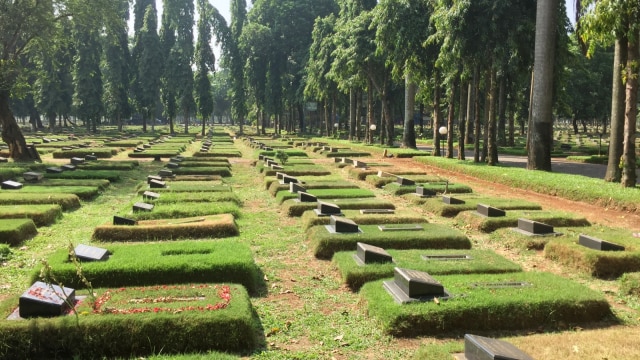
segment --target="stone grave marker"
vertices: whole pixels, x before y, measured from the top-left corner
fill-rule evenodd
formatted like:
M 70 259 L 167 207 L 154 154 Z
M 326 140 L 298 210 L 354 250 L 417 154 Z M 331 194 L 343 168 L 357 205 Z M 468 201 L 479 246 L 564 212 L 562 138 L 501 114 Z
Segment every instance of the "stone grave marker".
M 401 176 L 397 176 L 396 179 L 396 183 L 400 185 L 415 185 L 415 181 L 411 180 L 412 179 L 405 178 Z
M 461 360 L 533 360 L 533 358 L 510 343 L 500 340 L 469 334 L 465 334 L 464 352 L 464 356 L 456 356 L 456 359 Z
M 180 167 L 179 163 L 170 162 L 167 164 L 167 168 L 172 169 L 176 169 Z
M 506 212 L 503 210 L 483 204 L 479 204 L 478 203 L 476 212 L 482 216 L 489 217 L 502 217 L 506 216 Z
M 384 232 L 399 231 L 422 231 L 425 229 L 420 225 L 411 225 L 407 224 L 409 225 L 380 225 L 378 226 L 379 230 Z
M 395 210 L 391 209 L 361 209 L 360 212 L 362 214 L 395 214 Z
M 161 169 L 158 173 L 158 175 L 164 178 L 167 177 L 173 177 L 173 171 L 166 169 Z
M 286 175 L 284 175 L 281 182 L 283 184 L 287 184 L 293 182 L 297 183 L 299 182 L 297 178 L 292 176 Z
M 72 165 L 75 165 L 84 164 L 85 161 L 84 158 L 76 157 L 72 157 L 71 160 L 70 159 Z
M 282 172 L 276 172 L 276 179 L 278 180 L 282 180 L 286 174 Z
M 338 205 L 325 202 L 321 201 L 318 201 L 318 204 L 316 209 L 314 209 L 314 210 L 318 216 L 340 215 L 342 215 L 341 209 Z
M 466 260 L 470 260 L 473 258 L 469 255 L 465 254 L 437 255 L 428 255 L 424 254 L 426 255 L 421 255 L 421 258 L 426 261 L 451 261 Z
M 427 189 L 421 186 L 417 186 L 415 191 L 415 195 L 424 198 L 428 197 L 432 197 L 436 195 L 436 192 L 429 189 Z
M 390 177 L 394 176 L 393 174 L 389 173 L 379 170 L 377 174 L 378 177 Z
M 89 155 L 85 155 L 84 159 L 87 161 L 96 161 L 98 160 L 97 156 L 96 156 L 92 154 L 91 155 L 87 154 Z
M 147 183 L 150 184 L 151 180 L 162 181 L 162 177 L 154 175 L 148 175 L 147 178 Z
M 153 145 L 146 143 L 148 144 L 143 144 L 143 148 L 146 149 L 153 147 L 151 146 Z
M 15 181 L 9 180 L 2 182 L 0 186 L 1 189 L 10 190 L 17 190 L 22 188 L 23 186 L 23 184 Z
M 75 289 L 54 285 L 50 285 L 43 282 L 37 281 L 26 291 L 19 297 L 19 314 L 21 318 L 38 317 L 53 317 L 63 315 L 70 309 L 69 304 L 75 305 Z
M 292 193 L 305 192 L 308 190 L 300 184 L 291 182 L 290 184 L 289 182 L 289 192 Z
M 137 225 L 137 221 L 132 219 L 130 219 L 123 217 L 118 216 L 114 216 L 113 219 L 113 225 L 123 225 L 130 226 Z
M 185 160 L 181 157 L 175 156 L 177 157 L 172 157 L 170 158 L 170 162 L 176 163 L 180 163 L 184 161 Z
M 284 167 L 280 165 L 274 164 L 273 164 L 269 167 L 273 170 L 284 170 Z
M 387 251 L 380 247 L 375 246 L 360 242 L 358 242 L 357 247 L 356 254 L 354 254 L 354 259 L 358 265 L 363 266 L 366 264 L 377 263 L 389 263 L 394 261 L 391 256 Z
M 140 153 L 146 151 L 144 150 L 146 149 L 137 147 L 135 148 L 134 149 L 134 153 Z
M 441 284 L 427 273 L 420 271 L 395 267 L 394 272 L 394 280 L 383 281 L 383 286 L 396 302 L 403 304 L 416 301 L 430 301 L 436 298 L 443 300 L 447 300 L 450 296 L 446 291 L 443 285 Z
M 58 167 L 49 167 L 47 168 L 46 169 L 46 173 L 62 173 L 64 170 L 62 168 Z
M 278 162 L 271 160 L 267 160 L 266 163 L 266 164 L 269 168 L 271 165 L 279 165 Z
M 584 234 L 579 234 L 579 244 L 588 248 L 601 251 L 624 251 L 625 247 L 620 245 L 603 240 Z
M 264 155 L 260 154 L 258 157 L 259 162 L 260 161 L 263 161 L 264 159 Z
M 78 244 L 74 249 L 75 256 L 81 261 L 103 261 L 108 259 L 110 254 L 108 250 L 103 248 L 96 247 L 83 244 Z
M 527 219 L 522 219 L 518 219 L 518 226 L 516 230 L 526 235 L 540 235 L 538 236 L 547 235 L 555 235 L 553 226 L 539 222 Z
M 451 196 L 443 195 L 442 197 L 443 203 L 450 205 L 456 205 L 465 204 L 465 202 L 463 200 L 455 198 Z
M 341 159 L 341 163 L 348 164 L 353 164 L 354 162 L 355 161 L 349 158 L 343 157 Z
M 366 162 L 360 160 L 356 160 L 352 162 L 355 168 L 357 168 L 366 169 L 368 166 Z
M 154 206 L 153 204 L 150 204 L 142 202 L 136 202 L 133 206 L 133 212 L 143 211 L 147 211 L 148 212 L 153 210 Z
M 264 147 L 264 150 L 267 151 L 273 151 L 274 149 L 270 147 Z
M 45 137 L 42 138 L 44 144 L 45 143 L 50 143 L 51 141 L 52 140 Z
M 60 167 L 65 171 L 74 171 L 76 170 L 76 166 L 72 164 L 65 164 Z
M 143 194 L 143 199 L 146 200 L 156 200 L 160 198 L 160 194 L 155 192 L 149 191 L 145 191 Z
M 149 181 L 149 184 L 150 188 L 166 188 L 166 182 L 152 179 L 152 180 Z
M 42 180 L 44 176 L 43 175 L 42 173 L 36 172 L 26 172 L 22 174 L 25 181 L 26 182 L 38 182 Z
M 8 162 L 8 158 L 4 157 L 0 157 L 0 163 L 6 163 Z
M 332 215 L 330 217 L 330 224 L 324 227 L 331 233 L 357 233 L 361 232 L 361 231 L 357 224 L 353 220 Z
M 316 196 L 306 192 L 302 191 L 298 191 L 298 199 L 296 199 L 300 202 L 314 202 L 318 201 L 317 197 Z M 292 184 L 294 183 L 289 183 Z

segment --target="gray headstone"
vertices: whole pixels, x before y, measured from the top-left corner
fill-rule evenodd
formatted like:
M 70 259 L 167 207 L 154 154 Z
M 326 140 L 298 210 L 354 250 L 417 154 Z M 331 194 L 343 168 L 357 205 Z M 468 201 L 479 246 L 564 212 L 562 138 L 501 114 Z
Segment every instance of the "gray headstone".
M 625 247 L 620 245 L 603 240 L 590 236 L 583 234 L 579 234 L 579 244 L 583 246 L 587 247 L 591 249 L 603 251 L 624 251 Z
M 93 155 L 85 155 L 84 159 L 87 161 L 94 161 L 98 160 L 97 156 Z
M 12 190 L 17 190 L 22 188 L 23 186 L 23 184 L 15 181 L 9 180 L 2 182 L 0 187 L 1 189 Z
M 378 227 L 380 231 L 386 232 L 397 231 L 421 231 L 425 229 L 420 225 L 379 225 Z
M 175 156 L 177 157 L 174 157 L 170 158 L 170 161 L 176 163 L 180 163 L 185 160 L 181 157 Z
M 353 220 L 333 215 L 331 215 L 330 224 L 326 226 L 329 232 L 336 233 L 357 233 L 361 231 L 358 226 Z
M 397 176 L 396 179 L 396 183 L 398 183 L 400 185 L 415 185 L 415 181 L 399 176 Z
M 297 178 L 292 176 L 286 175 L 284 175 L 282 179 L 282 183 L 285 184 L 287 184 L 293 182 L 297 183 L 299 182 Z
M 158 175 L 164 178 L 165 177 L 173 177 L 173 171 L 165 169 L 161 169 L 158 173 Z
M 451 196 L 443 195 L 442 197 L 443 203 L 451 205 L 458 205 L 466 203 L 463 200 L 452 197 Z
M 152 211 L 155 205 L 142 202 L 136 202 L 133 206 L 133 212 L 144 211 Z
M 339 206 L 337 205 L 321 201 L 318 201 L 316 212 L 319 214 L 326 215 L 337 215 L 341 214 L 341 210 Z
M 166 188 L 166 182 L 162 181 L 154 180 L 153 179 L 149 181 L 149 184 L 150 188 Z
M 355 160 L 353 163 L 354 167 L 357 168 L 367 168 L 367 166 L 368 166 L 366 162 L 359 160 Z
M 162 177 L 154 175 L 148 175 L 147 178 L 147 183 L 150 184 L 151 180 L 162 181 Z
M 50 285 L 39 281 L 34 283 L 31 287 L 20 296 L 19 303 L 19 315 L 24 318 L 33 317 L 51 317 L 63 315 L 69 310 L 68 304 L 75 304 L 75 290 L 67 287 L 62 288 L 56 285 Z
M 79 244 L 74 248 L 74 252 L 77 258 L 82 261 L 103 261 L 109 259 L 109 253 L 107 249 L 87 245 L 83 244 Z
M 527 219 L 518 219 L 518 229 L 532 234 L 553 234 L 554 230 L 553 226 Z
M 401 289 L 410 297 L 415 298 L 424 296 L 435 295 L 437 296 L 444 295 L 444 287 L 437 281 L 427 273 L 421 271 L 399 268 L 394 268 L 394 281 L 398 286 Z
M 146 149 L 137 147 L 135 148 L 134 149 L 134 153 L 140 153 L 146 151 L 144 150 Z
M 395 210 L 391 209 L 361 209 L 360 212 L 362 214 L 395 214 Z
M 76 157 L 72 157 L 71 160 L 70 159 L 72 165 L 75 165 L 84 164 L 85 161 L 84 158 Z
M 180 165 L 178 163 L 170 162 L 167 164 L 167 168 L 172 169 L 176 169 L 180 167 Z
M 465 334 L 465 350 L 464 354 L 467 360 L 533 360 L 533 358 L 516 347 L 512 344 L 501 340 L 484 337 L 469 334 Z
M 152 145 L 150 144 L 143 144 L 143 146 L 142 144 L 143 148 L 147 149 L 152 147 Z
M 381 263 L 389 263 L 393 261 L 392 257 L 387 251 L 380 247 L 378 247 L 364 243 L 358 242 L 357 245 L 357 249 L 355 257 L 356 261 L 360 264 Z
M 298 201 L 301 202 L 314 202 L 318 201 L 317 197 L 316 196 L 309 193 L 303 191 L 299 191 L 298 194 Z M 292 184 L 294 183 L 289 183 Z
M 289 189 L 290 193 L 306 192 L 308 190 L 300 184 L 291 182 L 290 184 L 289 182 Z
M 25 172 L 24 174 L 23 172 L 23 177 L 26 182 L 38 182 L 42 180 L 44 176 L 43 175 L 42 173 L 36 172 Z
M 274 164 L 273 164 L 270 166 L 271 170 L 284 170 L 284 167 L 280 165 Z
M 421 197 L 432 197 L 436 195 L 436 192 L 429 189 L 419 186 L 417 186 L 415 192 L 415 194 Z
M 428 261 L 451 261 L 466 260 L 470 260 L 473 258 L 469 255 L 463 254 L 457 254 L 453 255 L 421 255 L 421 259 Z
M 156 200 L 160 198 L 160 194 L 155 192 L 147 191 L 146 190 L 143 194 L 143 199 L 148 200 Z
M 503 210 L 483 204 L 478 204 L 477 207 L 477 211 L 480 215 L 488 217 L 501 217 L 506 216 L 506 212 Z
M 65 164 L 60 167 L 65 171 L 74 171 L 76 170 L 76 166 L 71 164 Z
M 49 167 L 47 168 L 46 169 L 46 173 L 62 173 L 64 170 L 62 168 L 58 167 Z
M 276 172 L 276 179 L 278 180 L 282 180 L 286 174 L 282 172 Z
M 130 226 L 137 225 L 137 221 L 135 220 L 122 217 L 118 216 L 114 216 L 113 219 L 113 225 L 123 225 Z

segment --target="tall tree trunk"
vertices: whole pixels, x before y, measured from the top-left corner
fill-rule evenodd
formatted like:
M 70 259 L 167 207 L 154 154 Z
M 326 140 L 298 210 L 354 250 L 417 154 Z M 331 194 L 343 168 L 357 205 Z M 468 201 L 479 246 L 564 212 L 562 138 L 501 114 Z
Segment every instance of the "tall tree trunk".
M 189 109 L 187 109 L 185 110 L 184 121 L 185 125 L 184 129 L 184 133 L 187 134 L 189 133 L 189 126 L 190 114 Z M 155 115 L 154 118 L 152 120 L 152 124 L 155 123 Z
M 349 120 L 349 134 L 348 139 L 350 140 L 354 139 L 355 135 L 355 125 L 357 121 L 356 118 L 357 118 L 358 110 L 357 92 L 353 87 L 350 91 L 350 97 Z
M 621 185 L 624 187 L 635 187 L 637 182 L 635 141 L 636 135 L 636 126 L 638 110 L 638 79 L 640 66 L 638 62 L 640 59 L 639 47 L 640 41 L 638 38 L 640 34 L 637 30 L 634 36 L 629 36 L 627 49 L 626 86 L 626 91 L 623 152 L 622 159 L 622 172 Z
M 391 109 L 388 98 L 389 90 L 387 85 L 385 83 L 381 98 L 384 118 L 385 127 L 386 135 L 386 140 L 385 144 L 388 146 L 393 146 L 394 130 L 393 117 L 391 113 Z
M 450 91 L 450 95 L 448 101 L 447 129 L 447 137 L 446 141 L 447 145 L 447 158 L 453 158 L 453 148 L 454 128 L 453 128 L 455 117 L 455 105 L 456 93 L 459 83 L 458 76 L 456 75 Z
M 608 182 L 621 182 L 622 170 L 620 166 L 620 161 L 623 151 L 624 122 L 625 114 L 625 90 L 622 75 L 622 67 L 626 65 L 627 51 L 627 39 L 616 39 L 614 53 L 613 76 L 612 95 L 611 118 L 609 147 L 607 168 L 604 180 Z
M 499 77 L 498 109 L 498 141 L 499 145 L 503 146 L 507 146 L 506 130 L 507 116 L 506 118 L 507 98 L 507 78 L 504 74 Z
M 534 64 L 534 77 L 533 102 L 530 141 L 529 143 L 527 169 L 551 171 L 552 124 L 552 103 L 556 37 L 557 29 L 556 23 L 558 0 L 539 0 L 537 4 Z
M 440 111 L 440 86 L 439 75 L 436 69 L 434 73 L 434 94 L 433 117 L 432 121 L 433 125 L 433 143 L 435 151 L 433 153 L 434 156 L 442 156 L 441 152 L 440 145 L 441 138 L 439 132 L 439 128 L 442 123 L 442 117 Z
M 491 80 L 491 72 L 488 68 L 485 74 L 484 89 L 484 97 L 483 120 L 484 118 L 483 127 L 483 143 L 481 157 L 481 162 L 485 163 L 488 161 L 489 131 L 490 118 L 489 114 L 490 108 L 490 102 Z
M 39 154 L 34 147 L 27 146 L 26 141 L 19 126 L 14 117 L 9 105 L 10 99 L 9 90 L 0 90 L 0 123 L 2 126 L 2 131 L 1 136 L 3 141 L 8 145 L 11 158 L 15 161 L 41 161 Z
M 405 116 L 402 143 L 402 147 L 409 148 L 416 148 L 416 140 L 414 118 L 415 98 L 417 90 L 417 85 L 413 82 L 410 74 L 407 74 L 405 78 Z
M 467 134 L 466 132 L 468 120 L 469 120 L 468 113 L 468 102 L 469 83 L 466 81 L 460 85 L 459 112 L 460 116 L 459 128 L 458 153 L 457 160 L 465 160 L 465 146 Z
M 515 112 L 513 104 L 510 108 L 508 119 L 508 146 L 512 146 L 511 147 L 515 146 Z
M 474 77 L 473 100 L 474 98 L 473 107 L 474 140 L 474 162 L 479 164 L 480 160 L 480 139 L 481 135 L 480 106 L 479 88 L 480 84 L 480 66 L 476 64 L 474 71 Z
M 491 65 L 489 68 L 489 76 L 490 82 L 489 87 L 489 102 L 488 117 L 487 121 L 488 125 L 488 130 L 487 134 L 488 142 L 488 156 L 487 161 L 488 165 L 493 166 L 498 165 L 497 133 L 497 118 L 498 92 L 499 94 L 498 88 L 503 86 L 498 84 L 497 76 L 497 72 Z
M 329 99 L 325 98 L 323 102 L 324 110 L 324 126 L 321 132 L 321 135 L 326 133 L 326 137 L 330 135 L 330 110 Z
M 334 131 L 337 130 L 333 125 L 333 122 L 336 121 L 337 117 L 336 118 L 337 107 L 336 102 L 337 102 L 336 98 L 336 94 L 334 92 L 331 97 L 331 117 L 330 121 L 328 125 L 329 126 L 328 133 L 329 135 L 332 134 L 332 128 Z
M 370 129 L 371 125 L 375 124 L 375 114 L 374 116 L 375 111 L 374 107 L 375 103 L 374 98 L 374 88 L 373 84 L 370 80 L 369 85 L 367 91 L 367 111 L 366 118 L 367 118 L 365 131 L 367 136 L 367 143 L 373 143 L 373 131 Z

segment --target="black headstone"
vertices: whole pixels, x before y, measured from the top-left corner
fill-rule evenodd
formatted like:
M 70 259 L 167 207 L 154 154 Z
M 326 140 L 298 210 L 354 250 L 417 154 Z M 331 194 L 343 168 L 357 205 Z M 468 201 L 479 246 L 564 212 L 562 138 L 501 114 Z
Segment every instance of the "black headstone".
M 264 155 L 260 154 L 258 157 L 259 162 L 260 161 L 263 161 L 264 159 Z
M 156 200 L 160 198 L 160 194 L 155 192 L 147 191 L 146 190 L 143 194 L 143 199 L 148 200 Z
M 590 236 L 583 234 L 579 234 L 579 244 L 583 246 L 587 247 L 591 249 L 603 251 L 624 251 L 625 247 L 620 245 L 603 240 Z
M 361 231 L 358 226 L 353 220 L 332 215 L 331 216 L 329 225 L 327 225 L 327 229 L 331 232 L 340 233 L 357 233 Z
M 270 167 L 272 166 L 270 165 L 278 165 L 278 162 L 271 160 L 267 160 L 266 163 L 267 166 Z
M 135 148 L 134 149 L 134 153 L 140 153 L 146 151 L 144 150 L 146 149 L 137 147 Z
M 76 166 L 71 164 L 65 164 L 60 167 L 65 171 L 74 171 L 76 170 Z
M 152 179 L 152 180 L 149 181 L 149 184 L 150 188 L 166 188 L 166 182 Z
M 270 166 L 271 170 L 284 170 L 284 167 L 280 165 L 274 164 L 273 164 Z
M 396 183 L 398 183 L 400 185 L 415 185 L 415 181 L 399 176 L 397 176 L 396 179 Z
M 528 233 L 544 235 L 545 234 L 553 234 L 554 230 L 553 226 L 538 222 L 527 219 L 518 219 L 518 229 Z
M 1 183 L 1 189 L 11 190 L 15 190 L 20 189 L 24 186 L 20 183 L 15 181 L 9 180 L 8 180 Z
M 355 257 L 356 261 L 360 264 L 381 263 L 388 263 L 394 261 L 389 253 L 382 248 L 367 244 L 359 242 L 357 244 L 357 249 Z
M 339 206 L 334 204 L 326 203 L 327 202 L 318 201 L 317 210 L 316 208 L 316 213 L 322 215 L 337 215 L 341 214 L 341 210 Z
M 170 162 L 177 163 L 179 163 L 183 161 L 184 159 L 180 157 L 172 157 L 171 159 L 170 157 Z
M 70 161 L 71 161 L 71 164 L 76 165 L 83 164 L 85 162 L 84 158 L 76 157 L 72 157 Z
M 354 167 L 359 168 L 367 168 L 368 164 L 363 161 L 359 160 L 355 160 L 353 163 Z
M 293 182 L 297 183 L 299 182 L 298 179 L 292 176 L 286 175 L 284 175 L 282 179 L 282 183 L 285 184 L 287 184 Z
M 298 201 L 301 202 L 315 202 L 318 200 L 316 196 L 309 193 L 303 191 L 299 191 L 298 194 Z M 292 184 L 294 183 L 289 183 Z
M 306 192 L 307 191 L 305 187 L 298 183 L 294 183 L 292 182 L 290 183 L 289 184 L 289 189 L 290 193 Z
M 165 177 L 173 177 L 173 172 L 170 170 L 165 169 L 161 169 L 158 173 L 158 175 L 164 178 Z
M 133 212 L 144 211 L 152 211 L 155 205 L 142 202 L 136 202 L 133 206 Z
M 97 156 L 93 155 L 85 155 L 84 159 L 87 161 L 96 161 L 98 159 Z
M 506 216 L 506 212 L 503 210 L 483 204 L 478 204 L 477 207 L 477 211 L 480 215 L 488 217 L 501 217 Z
M 469 334 L 465 334 L 465 349 L 464 354 L 467 360 L 533 360 L 533 358 L 516 347 L 512 344 L 501 340 L 484 337 Z
M 151 181 L 154 180 L 158 181 L 162 181 L 162 177 L 154 175 L 148 175 L 147 178 L 147 182 L 149 185 Z
M 416 195 L 423 197 L 432 197 L 436 195 L 436 192 L 426 188 L 419 186 L 417 186 L 415 192 Z
M 103 261 L 109 259 L 109 251 L 106 249 L 87 245 L 83 244 L 79 244 L 74 248 L 74 252 L 77 258 L 82 261 Z
M 62 168 L 58 167 L 49 167 L 47 168 L 46 169 L 46 173 L 62 173 L 64 170 Z
M 286 174 L 282 172 L 276 172 L 276 179 L 278 180 L 282 180 Z
M 118 216 L 114 216 L 113 219 L 113 225 L 125 225 L 130 226 L 137 225 L 137 221 L 135 220 L 122 217 Z
M 353 164 L 354 162 L 354 160 L 344 157 L 342 159 L 341 157 L 341 162 L 347 164 Z
M 19 315 L 24 318 L 33 317 L 51 317 L 63 315 L 69 308 L 69 304 L 75 305 L 75 290 L 67 287 L 62 288 L 56 285 L 50 285 L 39 281 L 34 283 L 31 287 L 20 296 L 19 303 Z
M 180 165 L 178 163 L 170 162 L 167 164 L 167 168 L 172 169 L 176 169 L 180 167 Z
M 36 172 L 26 172 L 22 174 L 25 181 L 26 182 L 37 182 L 42 180 L 44 176 L 43 175 L 42 173 Z
M 463 200 L 452 197 L 451 196 L 443 195 L 442 197 L 443 203 L 451 205 L 458 205 L 466 203 Z
M 421 271 L 399 268 L 394 268 L 394 281 L 403 292 L 411 298 L 415 298 L 432 295 L 437 296 L 444 295 L 444 287 L 437 281 L 427 273 Z
M 147 149 L 152 147 L 152 145 L 150 144 L 143 144 L 143 148 Z

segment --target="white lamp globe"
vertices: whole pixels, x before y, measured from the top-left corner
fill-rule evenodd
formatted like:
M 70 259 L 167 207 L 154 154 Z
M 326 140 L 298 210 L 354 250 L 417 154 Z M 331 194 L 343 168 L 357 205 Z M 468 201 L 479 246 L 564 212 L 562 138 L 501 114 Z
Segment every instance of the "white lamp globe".
M 372 124 L 371 123 L 370 128 L 371 131 L 375 131 L 377 128 L 378 127 L 374 124 Z
M 448 130 L 446 126 L 443 126 L 439 128 L 438 132 L 442 135 L 446 135 L 448 132 Z

